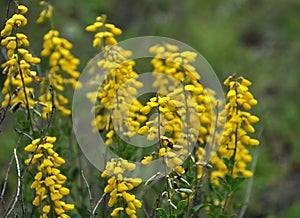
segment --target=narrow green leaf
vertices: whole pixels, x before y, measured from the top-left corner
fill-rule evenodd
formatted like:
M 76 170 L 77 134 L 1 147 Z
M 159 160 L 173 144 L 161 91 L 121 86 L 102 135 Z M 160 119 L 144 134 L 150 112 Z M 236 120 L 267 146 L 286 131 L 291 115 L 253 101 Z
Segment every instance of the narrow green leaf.
M 195 213 L 199 211 L 207 206 L 211 206 L 211 204 L 209 203 L 205 203 L 203 204 L 197 205 L 192 208 L 192 213 Z
M 160 218 L 169 218 L 169 217 L 166 211 L 162 208 L 156 208 L 156 209 L 158 212 Z

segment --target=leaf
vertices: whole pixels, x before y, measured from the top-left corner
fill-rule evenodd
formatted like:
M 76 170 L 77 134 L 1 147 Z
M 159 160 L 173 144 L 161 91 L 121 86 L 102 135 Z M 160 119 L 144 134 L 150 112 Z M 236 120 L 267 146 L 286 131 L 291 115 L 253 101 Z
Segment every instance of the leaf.
M 178 202 L 177 206 L 177 210 L 180 211 L 186 209 L 187 205 L 186 207 L 186 200 L 182 200 Z
M 223 201 L 225 197 L 225 193 L 220 192 L 213 184 L 211 187 L 213 191 L 217 196 L 220 201 Z
M 198 205 L 197 205 L 192 208 L 192 213 L 195 213 L 204 208 L 208 206 L 212 206 L 211 205 L 210 203 L 206 203 Z
M 169 218 L 169 217 L 166 211 L 162 208 L 156 208 L 157 212 L 158 210 L 159 217 L 164 218 Z
M 240 202 L 238 203 L 233 204 L 233 210 L 238 210 L 244 206 L 248 204 L 245 202 Z
M 35 139 L 40 138 L 41 132 L 39 131 L 33 131 L 33 135 L 32 133 L 33 137 L 33 139 Z
M 234 179 L 233 179 L 231 183 L 232 191 L 234 192 L 245 179 L 244 177 L 238 177 Z
M 217 176 L 219 177 L 217 177 L 222 185 L 227 186 L 228 184 L 227 179 L 225 179 L 221 177 Z

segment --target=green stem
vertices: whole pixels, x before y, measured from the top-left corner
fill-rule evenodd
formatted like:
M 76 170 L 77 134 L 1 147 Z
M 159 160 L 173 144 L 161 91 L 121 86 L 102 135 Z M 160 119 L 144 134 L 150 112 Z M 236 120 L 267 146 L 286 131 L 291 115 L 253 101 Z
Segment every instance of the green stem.
M 29 102 L 28 97 L 26 92 L 26 88 L 23 75 L 21 70 L 19 68 L 19 71 L 21 78 L 23 89 L 24 94 L 26 103 L 26 108 L 28 112 L 28 118 L 26 119 L 29 119 L 32 131 L 33 132 L 34 132 L 34 128 L 31 112 L 29 106 Z M 20 62 L 19 65 L 20 67 Z
M 234 169 L 235 164 L 235 160 L 237 151 L 238 133 L 238 126 L 236 126 L 234 133 L 235 135 L 234 147 L 234 151 L 233 155 L 231 164 L 230 173 L 231 177 L 232 177 Z M 222 212 L 223 214 L 226 210 L 228 205 L 228 203 L 231 197 L 232 192 L 231 189 L 230 185 L 227 186 L 226 197 L 224 203 L 224 205 L 222 207 Z M 238 115 L 238 107 L 237 96 L 235 96 L 235 106 L 234 106 L 236 110 L 236 115 Z M 235 92 L 237 92 L 236 86 L 235 88 Z M 239 124 L 235 124 L 237 125 Z
M 27 119 L 29 120 L 32 131 L 33 132 L 34 132 L 34 128 L 31 112 L 30 110 L 28 96 L 26 91 L 26 87 L 23 74 L 21 69 L 20 68 L 20 61 L 19 59 L 20 55 L 18 51 L 18 44 L 16 39 L 16 41 L 17 47 L 16 47 L 18 62 L 18 71 L 20 75 L 22 83 L 22 86 L 25 98 L 26 103 L 26 107 L 28 115 Z M 18 28 L 16 28 L 16 33 L 18 33 Z
M 185 87 L 185 81 L 183 81 L 183 91 L 185 104 L 186 120 L 186 136 L 188 151 L 189 158 L 188 159 L 188 170 L 187 175 L 190 176 L 190 171 L 191 159 L 190 155 L 191 157 L 190 142 L 189 144 L 190 140 L 189 131 L 190 127 L 189 116 L 188 118 L 189 114 L 189 110 L 187 98 Z
M 238 128 L 240 127 L 236 126 L 235 133 L 234 131 L 235 137 L 234 147 L 233 160 L 231 164 L 231 169 L 229 170 L 231 170 L 230 174 L 231 176 L 233 175 L 233 171 L 235 163 L 235 159 L 237 150 L 238 134 Z M 238 117 L 238 107 L 237 96 L 234 97 L 236 97 L 235 102 L 236 114 Z M 236 88 L 235 91 L 237 92 Z
M 171 198 L 170 193 L 170 189 L 168 180 L 168 176 L 166 175 L 167 173 L 167 167 L 165 162 L 164 161 L 165 176 L 166 188 L 167 194 L 167 198 L 169 199 Z M 160 126 L 161 126 L 160 124 L 161 120 L 160 122 L 160 117 L 159 104 L 157 109 L 158 115 L 158 141 L 159 149 L 162 148 L 161 141 Z M 168 201 L 169 213 L 170 218 L 172 215 L 172 208 L 169 202 Z M 157 103 L 158 103 L 158 99 L 159 97 L 157 93 L 156 98 Z
M 229 186 L 227 186 L 226 197 L 224 203 L 224 205 L 222 207 L 222 213 L 223 215 L 226 210 L 231 197 L 232 191 L 231 192 L 231 187 Z

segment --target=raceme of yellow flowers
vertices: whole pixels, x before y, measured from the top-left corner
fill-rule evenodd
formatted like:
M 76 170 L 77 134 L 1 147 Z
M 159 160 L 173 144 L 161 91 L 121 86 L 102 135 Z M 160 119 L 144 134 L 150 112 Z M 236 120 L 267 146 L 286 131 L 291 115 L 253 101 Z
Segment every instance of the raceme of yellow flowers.
M 193 129 L 189 130 L 189 134 L 198 135 L 197 142 L 203 145 L 209 134 L 210 124 L 214 121 L 210 120 L 215 117 L 212 114 L 212 109 L 217 103 L 214 98 L 214 94 L 212 90 L 204 88 L 200 81 L 200 76 L 196 70 L 191 64 L 196 60 L 197 56 L 196 52 L 186 51 L 180 52 L 178 46 L 166 43 L 153 46 L 148 51 L 156 56 L 151 61 L 153 68 L 153 75 L 157 76 L 153 86 L 155 87 L 159 87 L 160 92 L 165 92 L 174 99 L 177 96 L 182 96 L 178 99 L 175 99 L 178 106 L 184 109 L 189 109 L 189 117 L 185 119 L 195 123 L 195 120 L 200 119 L 201 125 L 198 132 L 196 134 Z M 184 92 L 173 85 L 172 80 L 168 79 L 170 77 L 181 82 L 184 87 Z M 192 96 L 192 98 L 188 102 L 186 92 L 189 92 Z M 189 102 L 195 102 L 194 106 Z M 193 126 L 192 122 L 189 126 Z
M 147 164 L 153 159 L 153 155 L 160 157 L 166 157 L 165 161 L 169 162 L 168 149 L 173 160 L 175 158 L 177 164 L 167 164 L 179 174 L 185 173 L 182 166 L 183 161 L 192 152 L 192 144 L 202 145 L 208 140 L 209 130 L 214 117 L 212 114 L 212 107 L 216 105 L 213 91 L 204 88 L 200 81 L 200 77 L 191 63 L 195 61 L 197 54 L 189 51 L 180 51 L 178 46 L 166 43 L 150 47 L 149 52 L 155 55 L 151 62 L 153 69 L 153 74 L 156 79 L 152 86 L 159 88 L 159 93 L 169 93 L 165 96 L 159 96 L 151 98 L 141 110 L 142 114 L 148 115 L 152 109 L 156 109 L 162 117 L 147 121 L 145 126 L 141 127 L 138 132 L 140 134 L 147 134 L 147 138 L 151 141 L 158 137 L 163 141 L 168 141 L 168 143 L 160 143 L 161 147 L 157 153 L 153 152 L 151 156 L 146 156 L 141 162 Z M 172 79 L 182 82 L 177 86 Z M 199 129 L 194 129 L 200 124 Z M 161 135 L 162 128 L 165 132 Z M 176 149 L 176 155 L 172 152 Z M 169 146 L 165 148 L 164 144 Z
M 40 1 L 40 5 L 44 7 L 44 8 L 41 12 L 37 20 L 36 19 L 36 23 L 41 24 L 41 23 L 45 22 L 46 19 L 50 19 L 52 18 L 53 10 L 54 10 L 53 6 L 49 3 L 45 1 Z
M 102 178 L 108 179 L 107 184 L 104 190 L 104 193 L 109 193 L 110 197 L 108 203 L 108 207 L 114 207 L 114 209 L 111 213 L 111 216 L 115 217 L 119 215 L 120 211 L 125 210 L 125 213 L 131 217 L 129 218 L 136 218 L 136 209 L 141 208 L 142 204 L 140 200 L 138 200 L 134 194 L 128 193 L 143 182 L 140 178 L 128 178 L 123 176 L 127 171 L 131 171 L 135 169 L 136 165 L 133 163 L 131 163 L 126 160 L 120 158 L 118 159 L 114 159 L 111 161 L 107 161 L 106 168 L 101 175 Z M 124 205 L 128 205 L 125 207 Z
M 43 107 L 42 118 L 47 119 L 52 109 L 51 104 L 52 100 L 54 100 L 55 107 L 64 115 L 70 115 L 71 111 L 65 106 L 70 102 L 62 93 L 65 89 L 69 83 L 74 89 L 80 87 L 80 83 L 77 80 L 80 74 L 77 70 L 80 61 L 71 54 L 70 50 L 73 46 L 67 39 L 60 37 L 58 30 L 50 29 L 44 36 L 43 50 L 41 52 L 41 56 L 49 58 L 49 69 L 45 73 L 45 77 L 41 84 L 42 88 L 41 93 L 39 100 L 47 105 L 46 107 Z M 52 22 L 53 6 L 49 3 L 41 0 L 40 4 L 45 7 L 36 22 L 39 23 L 43 23 L 47 17 L 51 24 Z M 54 91 L 56 92 L 55 95 L 51 95 L 48 86 L 52 85 Z
M 235 163 L 232 170 L 232 177 L 235 178 L 239 173 L 245 177 L 252 177 L 252 172 L 246 169 L 247 163 L 251 162 L 252 158 L 246 146 L 256 146 L 260 143 L 257 139 L 251 138 L 250 134 L 255 132 L 253 125 L 259 121 L 258 117 L 250 113 L 251 108 L 257 104 L 257 101 L 251 93 L 249 89 L 252 83 L 248 80 L 242 77 L 237 77 L 235 74 L 224 81 L 225 86 L 229 87 L 226 97 L 228 99 L 228 103 L 226 104 L 227 120 L 224 133 L 222 139 L 220 147 L 218 153 L 224 158 L 231 159 L 229 158 L 234 157 Z M 227 170 L 224 168 L 219 171 L 223 172 Z M 223 177 L 220 173 L 218 176 Z
M 122 34 L 122 30 L 113 24 L 106 23 L 106 16 L 104 15 L 97 17 L 95 22 L 93 24 L 86 27 L 86 31 L 91 32 L 97 32 L 94 36 L 93 46 L 96 47 L 103 45 L 104 45 L 103 48 L 105 48 L 105 45 L 113 45 L 117 43 L 117 40 L 115 39 L 115 35 L 119 35 Z
M 62 174 L 58 168 L 66 161 L 56 153 L 54 149 L 54 143 L 57 139 L 54 137 L 45 136 L 44 138 L 40 139 L 41 138 L 35 139 L 28 145 L 23 149 L 31 154 L 29 156 L 25 161 L 25 164 L 30 165 L 30 169 L 36 166 L 37 172 L 31 185 L 31 189 L 35 189 L 35 197 L 32 203 L 35 206 L 41 208 L 41 217 L 47 217 L 47 215 L 53 216 L 55 211 L 58 217 L 65 218 L 71 217 L 65 213 L 74 209 L 74 205 L 66 203 L 62 200 L 63 197 L 69 195 L 70 191 L 68 188 L 63 187 L 67 177 Z
M 107 24 L 105 16 L 100 16 L 96 18 L 95 23 L 86 27 L 86 31 L 93 32 L 98 31 L 94 37 L 94 42 L 93 47 L 98 46 L 102 47 L 103 55 L 102 59 L 98 63 L 98 67 L 105 73 L 105 79 L 102 85 L 96 89 L 97 91 L 88 93 L 87 96 L 93 103 L 98 99 L 97 106 L 95 110 L 96 116 L 94 124 L 100 132 L 106 131 L 106 136 L 105 145 L 107 146 L 111 145 L 116 129 L 125 136 L 132 137 L 139 128 L 140 123 L 145 121 L 146 117 L 140 113 L 136 114 L 142 107 L 141 103 L 136 99 L 132 97 L 136 94 L 136 89 L 142 87 L 141 83 L 135 80 L 138 74 L 133 69 L 135 62 L 129 59 L 132 53 L 118 46 L 113 46 L 109 47 L 109 45 L 113 45 L 117 42 L 114 36 L 122 33 L 123 32 L 112 24 Z M 128 120 L 123 121 L 124 117 L 122 116 L 127 110 L 130 114 Z M 92 82 L 99 81 L 98 75 L 97 74 Z M 126 90 L 126 92 L 118 91 L 121 87 Z M 110 115 L 113 110 L 113 116 Z M 112 120 L 114 121 L 115 125 L 113 125 Z
M 67 84 L 71 84 L 74 89 L 79 87 L 77 80 L 80 74 L 76 69 L 79 63 L 79 59 L 75 58 L 70 52 L 72 45 L 69 41 L 63 38 L 59 37 L 59 32 L 56 30 L 50 30 L 44 37 L 43 49 L 40 54 L 45 57 L 49 57 L 49 64 L 50 68 L 45 74 L 45 78 L 41 85 L 45 87 L 41 91 L 42 95 L 40 96 L 39 100 L 47 104 L 49 106 L 43 108 L 43 112 L 42 116 L 46 119 L 52 108 L 50 107 L 52 99 L 51 93 L 47 87 L 51 84 L 56 93 L 54 96 L 54 101 L 56 108 L 60 111 L 65 115 L 70 115 L 71 111 L 65 107 L 69 102 L 67 98 L 63 96 L 60 92 L 64 91 Z
M 33 109 L 33 107 L 36 103 L 34 99 L 34 88 L 30 87 L 33 81 L 40 81 L 40 79 L 37 75 L 36 71 L 30 69 L 31 67 L 40 63 L 40 58 L 34 57 L 32 55 L 26 48 L 30 45 L 29 41 L 26 35 L 20 32 L 20 28 L 26 26 L 27 20 L 24 15 L 29 10 L 23 5 L 18 5 L 16 8 L 16 13 L 10 18 L 6 22 L 4 27 L 1 32 L 1 38 L 2 36 L 1 45 L 7 49 L 7 61 L 1 65 L 3 69 L 2 73 L 6 75 L 6 77 L 2 91 L 5 96 L 4 100 L 2 102 L 2 107 L 7 107 L 8 105 L 12 107 L 12 110 L 17 110 L 20 106 L 29 109 Z
M 211 173 L 211 178 L 214 184 L 218 186 L 219 182 L 218 177 L 224 178 L 226 174 L 230 173 L 233 178 L 236 178 L 239 174 L 247 178 L 252 176 L 252 172 L 247 169 L 247 164 L 252 161 L 252 157 L 249 153 L 247 146 L 255 146 L 259 145 L 259 140 L 250 137 L 249 134 L 256 132 L 253 125 L 259 121 L 258 117 L 250 113 L 249 110 L 259 102 L 257 101 L 249 90 L 252 83 L 247 79 L 233 75 L 228 78 L 224 81 L 224 85 L 228 87 L 229 89 L 226 96 L 227 102 L 226 106 L 227 120 L 222 138 L 221 144 L 218 150 L 218 154 L 212 158 L 211 163 L 218 169 Z M 229 159 L 234 157 L 234 164 L 231 170 L 224 164 L 223 158 Z

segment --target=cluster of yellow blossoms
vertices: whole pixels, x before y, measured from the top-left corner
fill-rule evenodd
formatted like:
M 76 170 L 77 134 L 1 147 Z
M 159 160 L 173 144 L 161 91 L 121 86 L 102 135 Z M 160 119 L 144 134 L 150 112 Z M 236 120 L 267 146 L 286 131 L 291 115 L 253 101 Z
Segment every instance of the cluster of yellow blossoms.
M 251 83 L 250 81 L 244 78 L 233 75 L 228 78 L 224 81 L 224 85 L 230 87 L 226 97 L 228 101 L 226 105 L 227 120 L 224 132 L 222 136 L 221 144 L 218 150 L 218 154 L 213 157 L 210 163 L 215 166 L 215 170 L 211 174 L 211 179 L 214 184 L 218 186 L 220 185 L 218 177 L 224 178 L 226 175 L 230 174 L 235 179 L 239 174 L 247 178 L 252 176 L 252 172 L 247 169 L 247 163 L 251 162 L 252 158 L 246 146 L 255 146 L 259 145 L 259 140 L 252 138 L 247 134 L 256 132 L 252 124 L 257 123 L 260 119 L 256 116 L 247 111 L 257 104 L 257 100 L 253 96 L 249 90 Z M 227 166 L 224 162 L 224 158 L 230 160 L 232 157 L 234 162 L 233 166 Z
M 41 85 L 42 86 L 41 93 L 39 100 L 44 103 L 42 114 L 43 119 L 47 119 L 52 109 L 52 100 L 54 103 L 56 108 L 64 115 L 70 115 L 71 111 L 66 107 L 69 101 L 62 93 L 66 88 L 69 83 L 74 89 L 80 87 L 80 83 L 76 81 L 80 75 L 80 74 L 77 70 L 80 61 L 72 55 L 70 51 L 73 46 L 68 40 L 59 36 L 59 31 L 54 29 L 50 29 L 44 36 L 43 49 L 41 52 L 41 56 L 49 58 L 49 69 L 45 73 L 45 77 Z M 39 17 L 36 22 L 39 23 L 43 23 L 47 18 L 52 25 L 53 6 L 49 3 L 41 0 L 40 5 L 44 7 Z M 49 89 L 49 85 L 53 86 L 54 95 L 52 95 Z
M 151 54 L 155 55 L 151 62 L 153 69 L 152 71 L 156 78 L 156 80 L 153 84 L 153 87 L 159 87 L 161 91 L 172 91 L 174 88 L 174 84 L 172 84 L 172 80 L 168 79 L 169 75 L 170 76 L 178 81 L 183 82 L 186 84 L 194 84 L 197 88 L 201 88 L 203 86 L 197 81 L 201 78 L 196 71 L 195 67 L 190 64 L 195 61 L 197 56 L 195 52 L 186 51 L 180 52 L 178 47 L 179 46 L 167 43 L 159 44 L 153 46 L 148 50 Z
M 101 45 L 113 45 L 117 43 L 117 40 L 115 39 L 115 35 L 119 35 L 122 34 L 122 30 L 113 24 L 106 23 L 106 16 L 102 15 L 104 16 L 98 16 L 93 24 L 86 27 L 86 31 L 90 32 L 94 32 L 98 31 L 94 36 L 93 46 L 96 47 Z
M 63 96 L 60 92 L 64 91 L 67 84 L 71 84 L 74 89 L 81 85 L 76 81 L 81 74 L 76 70 L 79 63 L 79 59 L 75 58 L 70 52 L 72 45 L 69 41 L 63 38 L 59 37 L 59 32 L 56 30 L 50 30 L 44 37 L 43 49 L 40 54 L 45 57 L 49 57 L 49 63 L 50 69 L 46 72 L 44 80 L 41 85 L 45 86 L 41 91 L 42 95 L 40 96 L 39 100 L 47 104 L 48 106 L 43 108 L 43 112 L 42 117 L 46 119 L 48 115 L 52 110 L 51 106 L 52 98 L 51 94 L 48 88 L 47 89 L 48 85 L 52 85 L 53 89 L 57 92 L 54 96 L 54 103 L 57 109 L 65 115 L 71 115 L 71 110 L 65 107 L 69 102 L 67 98 Z M 68 74 L 69 78 L 66 76 Z
M 200 77 L 192 63 L 196 60 L 197 56 L 196 52 L 184 51 L 179 51 L 179 46 L 166 43 L 155 45 L 148 50 L 155 55 L 151 62 L 153 68 L 152 72 L 155 79 L 153 87 L 158 89 L 158 95 L 149 99 L 144 107 L 139 111 L 145 115 L 150 115 L 153 108 L 159 114 L 153 119 L 148 121 L 138 130 L 138 134 L 147 135 L 147 140 L 152 141 L 159 138 L 159 148 L 150 155 L 143 158 L 142 164 L 149 165 L 154 158 L 162 158 L 164 164 L 169 170 L 173 170 L 177 173 L 167 176 L 166 183 L 168 199 L 168 204 L 175 208 L 172 198 L 177 198 L 171 189 L 170 181 L 181 183 L 180 179 L 183 179 L 187 165 L 184 165 L 184 161 L 188 158 L 192 162 L 191 169 L 187 169 L 191 172 L 193 167 L 198 169 L 200 175 L 202 168 L 200 164 L 195 164 L 201 162 L 205 156 L 203 146 L 206 142 L 213 139 L 208 137 L 210 133 L 212 124 L 216 118 L 213 108 L 218 104 L 214 97 L 214 92 L 207 88 L 205 90 L 200 81 Z M 182 198 L 186 198 L 187 194 L 183 192 L 179 191 Z M 188 193 L 192 193 L 192 190 L 183 188 Z
M 160 138 L 160 148 L 158 152 L 154 152 L 149 156 L 144 157 L 142 163 L 146 165 L 155 157 L 163 158 L 165 165 L 171 169 L 175 169 L 177 173 L 181 175 L 185 172 L 182 166 L 183 160 L 185 159 L 188 152 L 188 144 L 183 135 L 187 132 L 182 132 L 182 121 L 180 115 L 184 115 L 180 111 L 181 103 L 180 101 L 174 100 L 169 96 L 162 97 L 158 96 L 156 97 L 152 97 L 147 103 L 147 105 L 140 109 L 140 112 L 144 114 L 144 115 L 148 115 L 152 109 L 156 109 L 160 114 L 154 118 L 156 119 L 147 121 L 144 126 L 139 129 L 137 133 L 142 135 L 147 134 L 147 140 L 152 141 L 155 139 Z
M 204 144 L 208 139 L 209 131 L 214 117 L 213 110 L 217 103 L 216 99 L 214 97 L 214 91 L 208 88 L 204 89 L 204 88 L 200 81 L 200 77 L 195 67 L 191 65 L 196 60 L 197 56 L 196 52 L 186 51 L 180 52 L 178 46 L 167 43 L 156 45 L 149 49 L 150 53 L 155 54 L 155 56 L 152 60 L 151 63 L 153 67 L 153 74 L 156 78 L 153 86 L 159 88 L 159 92 L 167 91 L 168 95 L 177 101 L 178 108 L 182 110 L 182 113 L 187 113 L 185 120 L 191 122 L 187 124 L 191 127 L 196 126 L 195 122 L 200 121 L 201 124 L 197 133 L 193 132 L 196 130 L 189 130 L 188 133 L 198 136 L 197 140 L 198 144 Z M 169 79 L 170 77 L 182 83 L 183 88 L 181 90 L 173 81 Z M 192 98 L 188 98 L 191 94 Z
M 38 23 L 39 24 L 44 22 L 46 18 L 51 19 L 53 12 L 54 8 L 53 7 L 50 3 L 44 1 L 40 1 L 40 5 L 44 7 L 44 8 L 41 12 L 37 20 L 36 19 L 36 23 Z
M 38 172 L 34 177 L 34 181 L 31 185 L 31 188 L 35 190 L 36 195 L 32 203 L 34 206 L 39 207 L 43 206 L 42 211 L 41 217 L 46 217 L 51 211 L 56 213 L 58 217 L 65 218 L 71 217 L 65 213 L 74 209 L 74 205 L 65 203 L 62 199 L 65 196 L 69 195 L 70 192 L 68 188 L 63 187 L 67 177 L 62 174 L 58 168 L 66 161 L 62 158 L 55 152 L 53 143 L 57 140 L 55 137 L 47 136 L 41 139 L 40 138 L 33 140 L 30 144 L 25 147 L 25 151 L 30 152 L 31 154 L 28 159 L 25 160 L 25 164 L 32 166 L 37 164 L 37 168 Z M 53 216 L 54 214 L 50 215 Z
M 95 125 L 100 132 L 106 131 L 106 138 L 105 145 L 107 146 L 111 145 L 115 131 L 115 128 L 126 137 L 132 137 L 139 128 L 140 124 L 146 120 L 147 117 L 138 112 L 142 108 L 142 104 L 133 96 L 138 92 L 136 90 L 143 85 L 135 79 L 138 74 L 133 69 L 135 62 L 129 59 L 132 53 L 118 46 L 108 46 L 116 43 L 115 38 L 114 41 L 107 36 L 105 36 L 102 43 L 103 55 L 97 64 L 101 72 L 103 71 L 105 75 L 105 79 L 100 86 L 94 81 L 100 81 L 103 75 L 96 74 L 94 80 L 90 82 L 99 86 L 96 91 L 88 93 L 87 96 L 93 103 L 99 102 L 95 108 L 96 117 L 93 124 Z M 97 17 L 96 22 L 92 25 L 88 26 L 85 30 L 93 32 L 103 27 L 95 36 L 95 40 L 99 39 L 99 35 L 107 34 L 107 28 L 111 31 L 110 34 L 121 34 L 121 30 L 116 27 L 112 24 L 106 24 L 104 17 Z M 129 111 L 129 116 L 125 119 L 122 114 L 128 113 Z M 100 46 L 100 44 L 94 42 L 94 46 Z M 95 71 L 98 69 L 92 69 Z
M 28 109 L 32 109 L 35 104 L 34 95 L 34 88 L 29 87 L 33 80 L 40 81 L 40 79 L 37 75 L 36 71 L 30 69 L 32 65 L 36 65 L 40 63 L 40 59 L 36 57 L 33 57 L 31 53 L 26 49 L 30 44 L 28 40 L 26 35 L 20 32 L 19 29 L 27 24 L 27 20 L 24 15 L 28 10 L 26 6 L 22 5 L 18 5 L 16 8 L 16 13 L 10 18 L 6 21 L 5 26 L 1 33 L 2 40 L 1 41 L 1 45 L 7 48 L 7 61 L 0 66 L 3 68 L 3 73 L 7 75 L 2 92 L 6 96 L 2 102 L 2 107 L 12 106 L 12 109 L 15 110 L 21 106 Z
M 204 88 L 200 81 L 200 77 L 191 63 L 195 61 L 197 57 L 196 53 L 188 51 L 180 52 L 178 46 L 166 43 L 153 46 L 148 50 L 156 56 L 151 61 L 153 68 L 153 74 L 156 79 L 152 86 L 158 88 L 158 93 L 167 93 L 166 96 L 159 96 L 151 98 L 141 110 L 142 114 L 149 114 L 152 108 L 155 108 L 162 116 L 157 117 L 153 120 L 146 122 L 146 125 L 140 128 L 138 134 L 147 134 L 148 140 L 153 140 L 159 136 L 161 141 L 165 136 L 172 145 L 182 146 L 182 149 L 178 150 L 177 155 L 181 157 L 182 161 L 176 161 L 175 169 L 181 169 L 176 171 L 184 172 L 182 166 L 182 162 L 193 150 L 192 145 L 198 144 L 202 145 L 207 141 L 211 124 L 214 118 L 212 108 L 217 103 L 214 100 L 214 93 L 210 90 Z M 160 156 L 165 156 L 164 151 L 170 150 L 161 146 L 159 152 Z M 153 159 L 148 156 L 141 162 L 147 163 Z
M 101 175 L 102 178 L 108 179 L 107 184 L 104 190 L 105 193 L 110 193 L 110 197 L 108 203 L 108 207 L 115 207 L 113 211 L 111 212 L 111 216 L 115 217 L 119 215 L 120 211 L 124 211 L 125 203 L 128 205 L 125 209 L 125 213 L 131 217 L 129 218 L 136 218 L 136 208 L 141 208 L 142 204 L 140 200 L 136 199 L 135 195 L 128 192 L 132 190 L 136 187 L 140 185 L 143 181 L 139 178 L 128 178 L 123 176 L 126 175 L 126 171 L 131 171 L 135 169 L 136 165 L 127 161 L 123 159 L 116 159 L 108 162 L 107 161 L 106 168 Z

